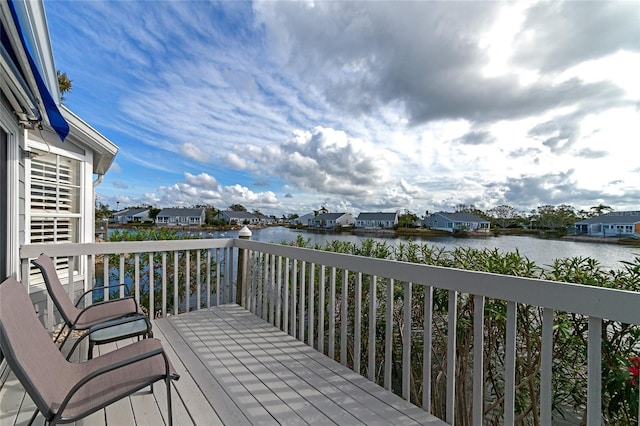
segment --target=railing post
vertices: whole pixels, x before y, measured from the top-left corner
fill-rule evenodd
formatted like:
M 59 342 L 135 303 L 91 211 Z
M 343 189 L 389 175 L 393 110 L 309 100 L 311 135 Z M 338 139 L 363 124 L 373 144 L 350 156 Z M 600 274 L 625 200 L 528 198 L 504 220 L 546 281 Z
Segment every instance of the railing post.
M 236 303 L 244 307 L 243 298 L 246 294 L 247 284 L 247 274 L 248 266 L 247 264 L 248 258 L 245 254 L 246 249 L 239 249 L 238 254 L 238 269 L 236 291 Z M 244 225 L 239 232 L 239 239 L 251 239 L 252 234 L 250 230 Z

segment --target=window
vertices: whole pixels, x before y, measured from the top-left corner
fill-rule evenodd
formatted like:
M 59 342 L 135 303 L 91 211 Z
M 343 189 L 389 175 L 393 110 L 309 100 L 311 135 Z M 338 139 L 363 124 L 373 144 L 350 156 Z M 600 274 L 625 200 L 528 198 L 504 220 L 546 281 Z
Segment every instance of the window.
M 30 243 L 78 243 L 80 234 L 81 204 L 81 167 L 82 163 L 78 160 L 50 153 L 31 160 L 30 187 Z M 68 273 L 68 258 L 58 258 L 56 267 L 60 275 Z

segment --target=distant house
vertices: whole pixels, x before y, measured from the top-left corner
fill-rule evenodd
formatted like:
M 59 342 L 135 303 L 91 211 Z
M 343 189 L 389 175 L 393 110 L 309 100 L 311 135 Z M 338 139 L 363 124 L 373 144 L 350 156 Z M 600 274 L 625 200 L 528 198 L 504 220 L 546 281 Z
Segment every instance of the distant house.
M 349 213 L 323 213 L 317 215 L 312 218 L 310 222 L 310 226 L 318 228 L 323 228 L 330 229 L 342 227 L 347 227 L 355 225 L 355 220 L 353 216 Z
M 265 225 L 269 225 L 277 223 L 277 219 L 265 215 L 260 213 L 256 214 L 253 215 L 257 217 L 259 223 Z
M 398 223 L 398 212 L 390 213 L 383 212 L 371 213 L 360 213 L 356 219 L 355 224 L 355 228 L 360 229 L 393 229 Z
M 161 210 L 156 217 L 156 225 L 165 226 L 200 226 L 205 224 L 205 208 L 167 208 Z
M 427 216 L 424 220 L 425 227 L 436 230 L 441 230 L 450 232 L 459 231 L 482 232 L 490 232 L 490 222 L 476 215 L 470 213 L 454 212 L 456 213 L 444 212 L 438 212 Z
M 124 224 L 132 222 L 143 222 L 149 220 L 149 209 L 137 208 L 129 208 L 115 213 L 110 221 L 113 223 Z
M 315 217 L 314 213 L 309 213 L 304 215 L 297 218 L 291 220 L 289 224 L 293 225 L 310 226 L 312 221 Z
M 640 238 L 640 211 L 623 211 L 619 212 L 612 212 L 582 220 L 575 223 L 576 233 L 602 237 L 611 236 L 627 236 Z
M 221 212 L 220 216 L 226 223 L 231 224 L 236 224 L 240 225 L 245 224 L 250 224 L 254 225 L 260 222 L 259 218 L 255 215 L 251 213 L 244 211 L 235 211 L 229 210 Z

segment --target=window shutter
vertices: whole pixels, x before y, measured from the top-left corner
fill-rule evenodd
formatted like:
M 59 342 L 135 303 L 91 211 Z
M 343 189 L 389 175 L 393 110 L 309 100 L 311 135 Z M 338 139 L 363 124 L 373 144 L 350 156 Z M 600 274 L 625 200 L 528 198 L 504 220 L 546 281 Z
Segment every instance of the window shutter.
M 49 154 L 31 159 L 30 188 L 30 244 L 75 243 L 79 242 L 81 176 L 80 171 L 81 163 L 77 160 L 54 154 Z M 59 257 L 56 261 L 56 269 L 61 276 L 67 275 L 69 270 L 68 259 Z M 30 273 L 34 279 L 39 276 L 38 268 L 32 267 Z

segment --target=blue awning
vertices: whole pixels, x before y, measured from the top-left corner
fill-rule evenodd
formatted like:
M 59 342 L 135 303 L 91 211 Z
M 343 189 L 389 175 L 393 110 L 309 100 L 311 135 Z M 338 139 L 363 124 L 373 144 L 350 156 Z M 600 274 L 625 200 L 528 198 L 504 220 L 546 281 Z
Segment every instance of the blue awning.
M 38 91 L 42 100 L 44 110 L 49 122 L 62 141 L 66 138 L 69 132 L 69 126 L 59 110 L 56 102 L 53 98 L 34 60 L 29 46 L 24 35 L 13 0 L 9 0 L 8 4 L 22 44 L 27 57 L 28 62 L 36 83 Z

